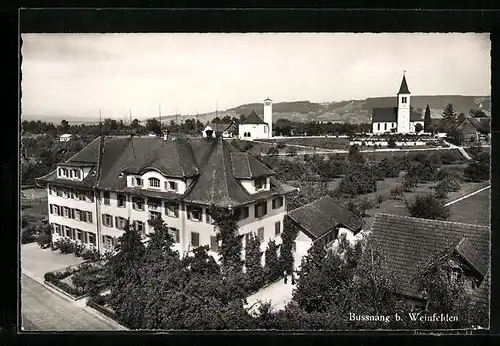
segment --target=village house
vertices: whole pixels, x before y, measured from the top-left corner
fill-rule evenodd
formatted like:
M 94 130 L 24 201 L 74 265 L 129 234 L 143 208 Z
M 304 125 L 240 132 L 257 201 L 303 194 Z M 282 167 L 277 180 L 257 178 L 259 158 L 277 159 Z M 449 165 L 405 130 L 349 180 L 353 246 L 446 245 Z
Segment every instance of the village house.
M 464 142 L 468 142 L 485 140 L 489 140 L 490 134 L 490 118 L 486 117 L 478 118 L 468 117 L 458 127 L 462 132 L 464 136 Z
M 356 241 L 364 225 L 363 219 L 337 203 L 329 196 L 324 196 L 316 200 L 293 210 L 288 213 L 288 217 L 300 230 L 295 240 L 295 248 L 296 266 L 300 265 L 300 258 L 307 254 L 308 249 L 315 243 L 319 243 L 323 245 L 327 248 L 335 247 L 342 236 L 345 235 L 347 240 L 352 244 Z
M 232 138 L 238 135 L 238 126 L 235 122 L 225 123 L 213 123 L 207 122 L 206 126 L 202 132 L 202 136 L 204 138 L 213 136 L 215 137 Z
M 99 137 L 69 160 L 58 165 L 55 171 L 37 179 L 37 183 L 46 187 L 48 192 L 49 221 L 53 228 L 53 241 L 64 237 L 97 249 L 101 252 L 114 249 L 118 239 L 124 232 L 125 222 L 128 218 L 138 231 L 145 235 L 153 231 L 146 221 L 159 216 L 166 222 L 175 242 L 174 246 L 182 255 L 199 246 L 208 245 L 215 258 L 220 245 L 216 238 L 217 230 L 207 210 L 212 205 L 230 208 L 239 214 L 238 233 L 244 247 L 246 243 L 245 234 L 253 233 L 261 240 L 263 252 L 272 238 L 280 245 L 287 202 L 287 195 L 297 190 L 279 182 L 272 171 L 250 154 L 238 151 L 222 138 L 178 138 L 174 139 L 146 137 Z
M 465 278 L 466 289 L 473 301 L 479 304 L 489 304 L 490 276 L 490 227 L 453 222 L 424 219 L 386 214 L 377 214 L 374 220 L 371 232 L 370 243 L 379 249 L 385 258 L 387 268 L 393 272 L 399 280 L 401 289 L 409 304 L 413 306 L 420 306 L 425 304 L 425 296 L 418 288 L 417 279 L 430 265 L 441 264 L 448 270 L 451 279 Z
M 273 138 L 272 120 L 273 122 L 272 109 L 272 100 L 267 97 L 264 101 L 264 119 L 259 117 L 254 110 L 248 115 L 244 121 L 239 124 L 238 133 L 240 139 L 247 140 Z
M 423 127 L 424 124 L 422 115 L 415 111 L 411 105 L 411 96 L 404 74 L 400 88 L 400 89 L 397 95 L 397 107 L 380 107 L 372 108 L 372 133 L 375 134 L 398 133 L 416 133 L 415 125 L 419 124 Z
M 59 138 L 60 141 L 63 142 L 70 141 L 73 137 L 73 135 L 68 133 L 64 134 L 62 134 Z

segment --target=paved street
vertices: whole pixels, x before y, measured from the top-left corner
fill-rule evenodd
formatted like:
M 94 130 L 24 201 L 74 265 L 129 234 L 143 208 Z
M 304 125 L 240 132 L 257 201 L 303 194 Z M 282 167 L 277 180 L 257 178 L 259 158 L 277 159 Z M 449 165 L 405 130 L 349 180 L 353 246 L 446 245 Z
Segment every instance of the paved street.
M 108 321 L 95 315 L 85 308 L 80 307 L 72 301 L 52 292 L 48 288 L 23 274 L 21 282 L 21 309 L 22 319 L 24 323 L 22 327 L 25 331 L 35 330 L 46 331 L 92 331 L 115 330 L 123 330 L 124 328 L 112 321 Z

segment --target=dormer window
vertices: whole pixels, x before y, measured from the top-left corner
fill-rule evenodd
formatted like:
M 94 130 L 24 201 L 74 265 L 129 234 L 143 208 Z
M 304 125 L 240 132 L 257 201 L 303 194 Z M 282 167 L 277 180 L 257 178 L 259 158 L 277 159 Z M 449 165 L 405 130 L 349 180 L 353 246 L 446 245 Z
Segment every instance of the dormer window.
M 160 187 L 160 180 L 156 178 L 149 178 L 149 187 L 158 188 Z
M 81 173 L 79 169 L 74 169 L 72 170 L 73 174 L 73 178 L 74 177 L 78 179 L 81 179 Z
M 135 177 L 132 180 L 132 185 L 135 186 L 143 186 L 143 182 L 141 178 Z
M 167 182 L 165 182 L 165 189 L 169 191 L 174 191 L 176 192 L 178 188 L 178 186 L 177 182 L 169 181 Z
M 255 180 L 255 186 L 256 190 L 266 189 L 267 178 L 265 177 L 261 177 L 256 179 Z

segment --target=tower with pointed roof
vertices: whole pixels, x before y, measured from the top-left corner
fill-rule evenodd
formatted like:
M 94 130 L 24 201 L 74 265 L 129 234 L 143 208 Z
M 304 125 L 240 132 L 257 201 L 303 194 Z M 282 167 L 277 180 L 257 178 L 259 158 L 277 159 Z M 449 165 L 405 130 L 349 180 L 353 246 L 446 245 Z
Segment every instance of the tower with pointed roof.
M 410 103 L 410 91 L 409 91 L 405 76 L 405 73 L 403 73 L 403 77 L 401 85 L 399 91 L 397 95 L 398 96 L 397 111 L 397 133 L 406 133 L 410 132 L 410 114 L 411 110 Z
M 272 128 L 272 101 L 268 96 L 264 101 L 264 122 L 268 124 L 268 138 L 272 138 L 273 137 Z

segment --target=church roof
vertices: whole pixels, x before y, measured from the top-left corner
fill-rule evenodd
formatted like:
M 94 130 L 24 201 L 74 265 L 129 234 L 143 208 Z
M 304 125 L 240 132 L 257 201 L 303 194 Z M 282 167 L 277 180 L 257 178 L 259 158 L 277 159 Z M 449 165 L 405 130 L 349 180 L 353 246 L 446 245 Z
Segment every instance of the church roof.
M 397 107 L 376 107 L 372 109 L 372 123 L 381 122 L 397 122 Z M 422 115 L 414 110 L 411 106 L 410 115 L 410 122 L 418 121 L 422 121 Z
M 266 124 L 255 112 L 253 109 L 252 111 L 247 117 L 241 124 Z
M 409 91 L 405 76 L 403 76 L 403 77 L 399 92 L 398 91 L 398 95 L 401 94 L 410 94 L 410 91 Z

